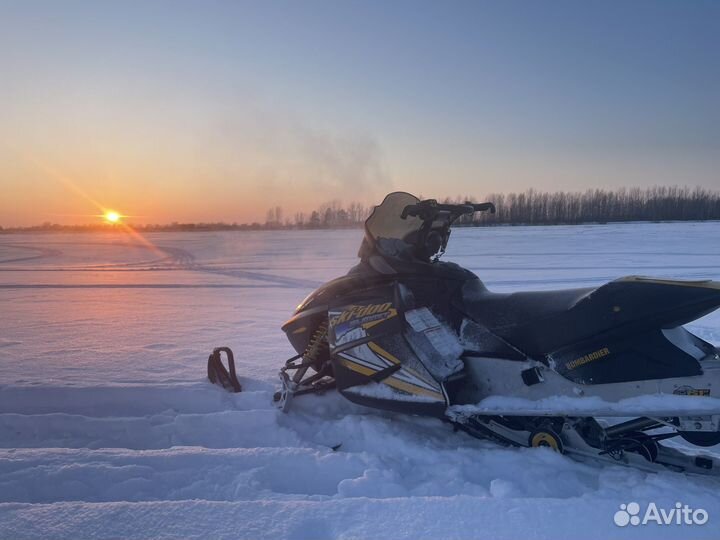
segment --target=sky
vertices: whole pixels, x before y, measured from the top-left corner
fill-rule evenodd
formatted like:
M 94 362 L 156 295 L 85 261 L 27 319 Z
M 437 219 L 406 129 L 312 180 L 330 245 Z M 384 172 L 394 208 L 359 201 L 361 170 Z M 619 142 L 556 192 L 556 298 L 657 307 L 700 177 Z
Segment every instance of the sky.
M 429 197 L 468 195 L 481 199 L 490 193 L 526 190 L 576 190 L 677 184 L 720 189 L 720 3 L 696 1 L 386 1 L 302 0 L 280 1 L 139 1 L 107 2 L 0 0 L 0 226 L 92 222 L 103 209 L 113 208 L 138 223 L 185 221 L 263 222 L 268 208 L 281 205 L 287 217 L 333 199 L 377 204 L 388 191 L 403 190 Z

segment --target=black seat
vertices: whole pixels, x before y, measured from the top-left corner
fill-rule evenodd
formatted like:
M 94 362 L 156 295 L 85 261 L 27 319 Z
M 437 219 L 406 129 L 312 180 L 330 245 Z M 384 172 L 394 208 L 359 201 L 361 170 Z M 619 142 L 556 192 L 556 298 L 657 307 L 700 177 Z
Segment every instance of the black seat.
M 687 323 L 716 308 L 720 303 L 720 288 L 715 284 L 683 282 L 630 277 L 614 281 L 597 288 L 588 288 L 503 294 L 488 291 L 479 280 L 468 281 L 462 290 L 461 309 L 470 318 L 528 355 L 543 355 L 582 341 L 601 337 L 609 332 L 616 334 L 643 332 L 659 328 L 671 328 Z
M 463 310 L 470 318 L 528 355 L 540 355 L 547 354 L 573 339 L 578 333 L 577 325 L 570 314 L 575 306 L 596 289 L 591 288 L 507 293 L 494 293 L 488 290 L 479 282 L 467 282 L 463 292 Z
M 486 289 L 480 295 L 471 297 L 471 301 L 464 301 L 468 312 L 477 323 L 495 330 L 535 322 L 539 319 L 555 316 L 566 313 L 581 300 L 594 290 L 593 288 L 505 293 L 493 293 Z

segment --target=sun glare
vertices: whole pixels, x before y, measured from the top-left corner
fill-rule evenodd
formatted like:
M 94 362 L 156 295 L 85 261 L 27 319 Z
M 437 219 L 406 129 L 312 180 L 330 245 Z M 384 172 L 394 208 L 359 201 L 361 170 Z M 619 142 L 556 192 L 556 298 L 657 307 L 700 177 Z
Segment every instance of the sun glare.
M 114 211 L 107 211 L 104 215 L 105 220 L 110 223 L 117 223 L 119 222 L 121 217 L 120 214 Z

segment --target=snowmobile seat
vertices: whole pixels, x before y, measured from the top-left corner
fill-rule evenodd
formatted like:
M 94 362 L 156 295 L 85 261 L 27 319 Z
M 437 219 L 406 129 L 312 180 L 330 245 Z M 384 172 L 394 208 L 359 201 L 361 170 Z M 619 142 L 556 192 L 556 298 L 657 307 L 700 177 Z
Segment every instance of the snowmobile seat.
M 527 332 L 541 321 L 551 319 L 560 323 L 559 319 L 566 318 L 573 307 L 595 289 L 586 288 L 559 290 L 506 293 L 495 293 L 488 290 L 478 281 L 472 281 L 467 283 L 463 289 L 463 310 L 472 320 L 508 341 L 528 354 L 541 352 L 537 349 L 547 348 L 539 344 L 533 344 Z M 569 330 L 565 324 L 565 332 Z
M 576 289 L 506 293 L 495 293 L 487 290 L 473 302 L 465 302 L 474 320 L 487 327 L 495 329 L 511 326 L 515 326 L 545 318 L 560 315 L 566 313 L 583 298 L 593 291 L 593 287 Z
M 716 282 L 686 282 L 670 280 L 657 280 L 632 276 L 613 281 L 597 288 L 583 288 L 562 290 L 507 293 L 492 293 L 478 280 L 467 281 L 462 290 L 462 311 L 473 320 L 529 355 L 545 355 L 568 345 L 574 344 L 611 332 L 615 334 L 636 333 L 661 328 L 673 328 L 694 320 L 720 306 L 720 288 Z

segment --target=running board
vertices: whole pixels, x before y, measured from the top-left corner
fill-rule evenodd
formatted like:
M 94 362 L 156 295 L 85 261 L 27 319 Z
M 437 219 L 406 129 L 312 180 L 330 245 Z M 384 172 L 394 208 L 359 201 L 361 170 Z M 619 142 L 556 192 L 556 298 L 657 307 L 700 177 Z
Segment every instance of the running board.
M 696 397 L 659 394 L 656 401 L 665 402 L 647 405 L 632 398 L 613 403 L 591 398 L 567 398 L 555 401 L 545 400 L 534 401 L 526 399 L 506 399 L 498 403 L 494 402 L 492 398 L 473 405 L 454 405 L 448 408 L 448 416 L 510 416 L 533 417 L 657 417 L 714 417 L 720 420 L 720 399 L 705 397 Z

